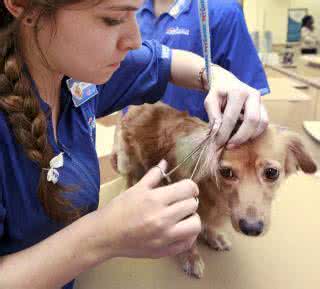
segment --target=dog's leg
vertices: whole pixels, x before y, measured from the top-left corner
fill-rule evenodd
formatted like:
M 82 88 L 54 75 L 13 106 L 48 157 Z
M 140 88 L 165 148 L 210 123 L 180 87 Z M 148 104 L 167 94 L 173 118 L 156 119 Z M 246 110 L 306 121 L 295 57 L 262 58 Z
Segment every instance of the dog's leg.
M 218 227 L 211 224 L 203 224 L 203 226 L 201 234 L 202 238 L 206 241 L 210 248 L 211 248 L 218 251 L 230 251 L 232 246 L 232 244 L 228 239 L 226 235 L 222 230 L 221 227 Z
M 196 241 L 190 250 L 180 254 L 179 255 L 178 257 L 181 263 L 183 269 L 188 275 L 193 276 L 199 279 L 203 277 L 205 266 L 203 261 L 199 253 L 197 245 L 197 241 Z

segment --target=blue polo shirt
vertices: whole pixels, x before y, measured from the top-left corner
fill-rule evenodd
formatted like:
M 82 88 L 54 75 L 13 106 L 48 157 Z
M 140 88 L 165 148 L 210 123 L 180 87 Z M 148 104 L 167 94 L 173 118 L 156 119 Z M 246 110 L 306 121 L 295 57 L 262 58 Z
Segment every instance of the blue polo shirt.
M 247 28 L 242 10 L 237 0 L 209 0 L 209 7 L 212 62 L 217 64 L 236 75 L 240 80 L 261 91 L 262 95 L 269 93 L 269 88 L 263 67 L 259 59 L 255 48 Z M 161 43 L 173 48 L 187 50 L 203 56 L 201 36 L 198 12 L 198 0 L 179 0 L 175 1 L 167 13 L 162 14 L 157 18 L 154 13 L 153 0 L 146 0 L 144 4 L 137 13 L 137 18 L 143 39 L 157 39 Z M 186 89 L 169 84 L 163 99 L 164 102 L 180 110 L 189 111 L 190 114 L 198 117 L 206 121 L 208 120 L 207 114 L 204 107 L 204 98 L 206 94 L 196 91 Z
M 142 48 L 129 53 L 118 70 L 106 84 L 97 86 L 98 94 L 93 97 L 78 107 L 74 105 L 71 94 L 66 84 L 67 77 L 63 79 L 61 86 L 61 110 L 57 130 L 57 143 L 54 138 L 50 107 L 38 96 L 42 110 L 48 114 L 48 139 L 54 150 L 55 155 L 64 152 L 64 166 L 58 169 L 59 175 L 59 182 L 64 185 L 77 185 L 77 191 L 65 195 L 76 207 L 86 208 L 90 212 L 96 210 L 98 206 L 100 185 L 99 164 L 95 146 L 95 119 L 119 110 L 130 104 L 152 103 L 158 101 L 164 92 L 170 76 L 171 54 L 170 49 L 154 42 L 150 41 L 143 44 Z M 38 165 L 27 158 L 21 145 L 17 143 L 4 113 L 0 111 L 0 144 L 1 148 L 0 165 L 0 256 L 2 256 L 23 250 L 30 247 L 60 230 L 63 226 L 49 219 L 39 201 L 37 193 L 40 171 Z M 63 288 L 72 288 L 72 282 Z M 50 255 L 42 257 L 50 258 Z

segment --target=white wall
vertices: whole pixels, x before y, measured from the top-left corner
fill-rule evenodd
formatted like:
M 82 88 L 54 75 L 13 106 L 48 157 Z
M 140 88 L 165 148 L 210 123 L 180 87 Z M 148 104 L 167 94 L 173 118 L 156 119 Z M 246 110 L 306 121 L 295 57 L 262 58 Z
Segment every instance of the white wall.
M 273 35 L 273 44 L 282 44 L 286 43 L 287 35 L 288 13 L 288 8 L 308 8 L 310 14 L 314 15 L 318 31 L 320 35 L 320 0 L 244 0 L 244 11 L 249 30 L 250 32 L 255 31 L 260 31 L 261 36 L 264 30 L 268 30 L 272 31 Z

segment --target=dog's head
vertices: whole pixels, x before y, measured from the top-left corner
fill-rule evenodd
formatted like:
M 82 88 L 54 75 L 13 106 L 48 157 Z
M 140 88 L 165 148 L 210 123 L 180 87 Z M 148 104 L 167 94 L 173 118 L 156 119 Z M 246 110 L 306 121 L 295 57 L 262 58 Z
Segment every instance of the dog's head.
M 270 214 L 272 202 L 275 193 L 285 178 L 299 169 L 306 173 L 314 173 L 317 168 L 315 163 L 306 148 L 302 140 L 298 135 L 275 126 L 270 126 L 265 133 L 253 141 L 249 142 L 234 150 L 225 150 L 221 158 L 218 173 L 218 180 L 221 192 L 228 201 L 232 224 L 235 230 L 250 236 L 256 236 L 264 234 L 268 229 L 270 221 Z

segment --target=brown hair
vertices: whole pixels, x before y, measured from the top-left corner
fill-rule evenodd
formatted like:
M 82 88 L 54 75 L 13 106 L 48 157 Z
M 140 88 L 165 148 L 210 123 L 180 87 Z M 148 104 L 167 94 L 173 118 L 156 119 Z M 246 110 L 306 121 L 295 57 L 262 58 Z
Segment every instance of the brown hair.
M 6 8 L 2 0 L 0 3 L 0 103 L 0 108 L 5 114 L 17 142 L 23 146 L 25 152 L 30 160 L 38 164 L 40 169 L 40 179 L 38 189 L 38 196 L 46 212 L 50 218 L 60 223 L 70 223 L 80 217 L 83 212 L 73 207 L 70 201 L 61 196 L 63 192 L 71 192 L 72 188 L 66 188 L 58 183 L 54 184 L 47 181 L 47 169 L 50 161 L 54 156 L 53 150 L 48 141 L 47 134 L 47 117 L 40 107 L 39 102 L 32 88 L 32 84 L 27 72 L 23 69 L 24 61 L 20 47 L 19 39 L 20 33 L 19 29 L 21 20 L 30 11 L 35 8 L 40 9 L 42 17 L 54 16 L 57 9 L 65 5 L 80 2 L 80 0 L 30 0 L 24 15 L 17 19 L 12 16 Z M 39 17 L 34 29 L 34 36 L 37 44 L 37 36 Z

